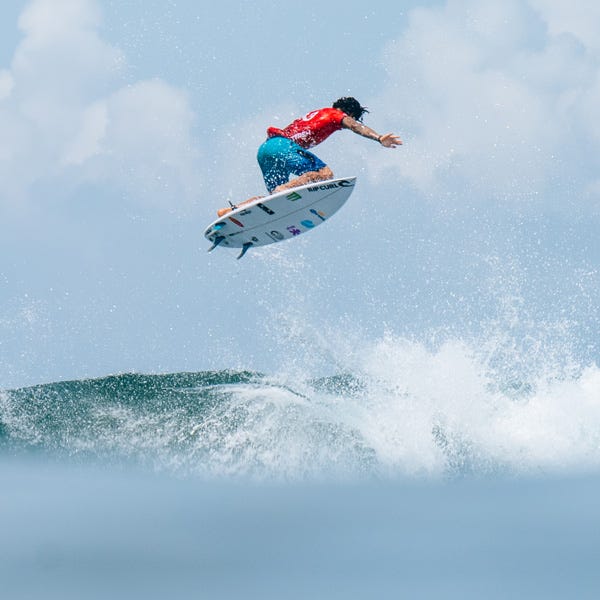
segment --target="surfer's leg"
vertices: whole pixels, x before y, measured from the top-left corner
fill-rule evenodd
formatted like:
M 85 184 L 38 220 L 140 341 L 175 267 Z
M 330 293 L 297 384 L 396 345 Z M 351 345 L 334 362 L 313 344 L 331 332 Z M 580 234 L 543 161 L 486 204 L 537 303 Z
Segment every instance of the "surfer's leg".
M 333 178 L 333 172 L 325 163 L 314 154 L 294 143 L 293 152 L 286 157 L 288 162 L 287 166 L 290 172 L 299 176 L 287 182 L 282 183 L 275 188 L 272 192 L 278 192 L 315 182 Z
M 282 184 L 286 183 L 289 179 L 291 172 L 289 165 L 289 156 L 293 154 L 290 149 L 295 144 L 291 140 L 281 137 L 268 138 L 261 146 L 258 151 L 257 158 L 268 192 L 272 193 L 273 189 Z
M 280 185 L 273 189 L 273 193 L 275 193 L 296 187 L 297 187 L 311 183 L 321 181 L 332 179 L 334 175 L 330 168 L 326 165 L 317 171 L 309 171 L 304 173 L 298 177 L 284 184 Z
M 259 149 L 257 157 L 267 189 L 271 193 L 282 191 L 310 183 L 334 178 L 333 173 L 325 163 L 314 154 L 300 146 L 289 138 L 275 137 L 267 140 Z M 296 179 L 289 180 L 292 174 L 298 175 Z

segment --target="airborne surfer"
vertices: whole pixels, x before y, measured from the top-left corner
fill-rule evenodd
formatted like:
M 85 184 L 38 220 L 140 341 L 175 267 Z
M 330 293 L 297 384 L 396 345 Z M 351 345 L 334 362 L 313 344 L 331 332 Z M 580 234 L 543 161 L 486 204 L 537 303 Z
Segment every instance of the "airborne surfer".
M 344 97 L 335 101 L 331 108 L 317 109 L 294 121 L 283 129 L 272 127 L 267 128 L 267 139 L 258 149 L 257 159 L 269 194 L 275 193 L 310 183 L 332 179 L 334 175 L 331 169 L 309 149 L 322 142 L 335 132 L 346 128 L 364 137 L 376 141 L 386 148 L 394 148 L 403 143 L 397 135 L 390 133 L 381 135 L 362 123 L 363 115 L 369 111 L 353 97 Z M 223 208 L 216 212 L 220 217 L 230 212 L 232 208 Z M 254 197 L 243 203 L 250 202 L 258 197 Z M 298 176 L 290 180 L 291 175 Z

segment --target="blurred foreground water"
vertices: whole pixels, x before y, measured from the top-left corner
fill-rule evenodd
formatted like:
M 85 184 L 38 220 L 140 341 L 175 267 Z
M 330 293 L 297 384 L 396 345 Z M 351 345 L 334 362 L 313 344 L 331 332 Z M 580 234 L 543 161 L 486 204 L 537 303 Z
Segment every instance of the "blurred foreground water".
M 600 593 L 600 476 L 548 479 L 464 479 L 447 483 L 390 482 L 274 484 L 183 479 L 121 467 L 115 470 L 93 466 L 76 466 L 39 459 L 0 460 L 0 577 L 3 599 L 53 599 L 274 598 L 598 598 Z

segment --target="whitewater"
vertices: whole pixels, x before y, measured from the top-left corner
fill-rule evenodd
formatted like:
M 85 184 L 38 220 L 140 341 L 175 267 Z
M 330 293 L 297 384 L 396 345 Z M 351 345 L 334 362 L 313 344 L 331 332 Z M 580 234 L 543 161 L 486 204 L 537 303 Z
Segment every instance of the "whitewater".
M 245 371 L 224 371 L 149 375 L 129 373 L 100 378 L 46 384 L 0 392 L 0 446 L 13 453 L 42 453 L 78 461 L 132 462 L 154 471 L 205 478 L 239 477 L 278 481 L 389 479 L 411 477 L 432 479 L 471 475 L 536 475 L 595 470 L 600 467 L 600 371 L 595 364 L 553 363 L 528 375 L 494 365 L 495 355 L 452 338 L 433 345 L 389 335 L 373 343 L 364 343 L 359 352 L 345 355 L 345 369 L 329 376 L 314 377 L 297 369 L 275 375 Z

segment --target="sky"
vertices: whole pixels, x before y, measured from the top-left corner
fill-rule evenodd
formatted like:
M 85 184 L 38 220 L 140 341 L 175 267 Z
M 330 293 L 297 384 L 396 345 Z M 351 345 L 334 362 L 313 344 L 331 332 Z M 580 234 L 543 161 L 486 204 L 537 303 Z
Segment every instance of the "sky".
M 496 339 L 495 354 L 512 351 L 516 362 L 532 361 L 531 347 L 543 347 L 544 361 L 557 350 L 583 364 L 598 360 L 599 313 L 600 131 L 600 8 L 590 0 L 460 0 L 393 2 L 332 2 L 308 6 L 264 1 L 203 4 L 190 1 L 6 0 L 0 14 L 0 388 L 128 371 L 163 372 L 225 368 L 339 370 L 345 348 L 393 335 L 430 339 L 450 335 L 468 344 Z M 404 139 L 403 147 L 389 151 L 347 131 L 335 135 L 315 150 L 338 176 L 358 175 L 357 189 L 336 220 L 300 239 L 251 252 L 239 263 L 225 248 L 208 255 L 202 233 L 219 206 L 265 191 L 255 157 L 268 125 L 282 125 L 343 95 L 354 95 L 371 111 L 364 121 L 380 133 L 395 132 Z

